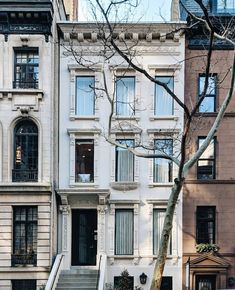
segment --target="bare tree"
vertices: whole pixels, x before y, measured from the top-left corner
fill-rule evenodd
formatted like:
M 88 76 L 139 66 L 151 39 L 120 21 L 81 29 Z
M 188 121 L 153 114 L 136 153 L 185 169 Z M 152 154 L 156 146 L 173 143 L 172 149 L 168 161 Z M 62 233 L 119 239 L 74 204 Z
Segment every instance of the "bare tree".
M 110 92 L 107 83 L 105 71 L 101 70 L 103 78 L 101 86 L 93 88 L 99 92 L 96 97 L 104 96 L 110 102 L 110 108 L 108 132 L 104 135 L 107 141 L 112 144 L 128 150 L 138 157 L 147 158 L 163 158 L 175 163 L 178 169 L 177 176 L 174 180 L 166 211 L 164 225 L 161 237 L 160 247 L 157 260 L 155 265 L 154 276 L 152 280 L 151 290 L 159 290 L 161 285 L 161 281 L 166 259 L 169 239 L 172 228 L 173 217 L 178 198 L 189 170 L 193 167 L 208 147 L 219 127 L 229 103 L 234 95 L 235 67 L 235 56 L 233 50 L 233 58 L 229 72 L 230 80 L 230 84 L 225 98 L 219 109 L 216 117 L 203 143 L 191 157 L 187 156 L 187 151 L 192 132 L 195 128 L 195 124 L 199 118 L 197 113 L 207 93 L 212 63 L 213 48 L 214 40 L 219 39 L 228 42 L 234 48 L 235 43 L 232 36 L 230 22 L 225 26 L 220 25 L 218 30 L 218 21 L 214 21 L 210 15 L 202 0 L 195 0 L 202 12 L 200 16 L 196 16 L 192 13 L 182 4 L 184 8 L 193 21 L 186 27 L 183 25 L 172 27 L 172 32 L 184 33 L 190 30 L 194 25 L 200 25 L 208 36 L 208 47 L 205 51 L 204 56 L 205 60 L 205 81 L 203 91 L 199 99 L 189 108 L 174 92 L 167 84 L 151 76 L 148 71 L 142 68 L 139 64 L 136 55 L 135 47 L 138 45 L 138 41 L 131 45 L 123 40 L 120 46 L 120 27 L 122 27 L 120 22 L 112 22 L 110 17 L 116 16 L 120 5 L 125 5 L 131 7 L 138 5 L 136 1 L 125 0 L 109 1 L 108 5 L 104 6 L 100 0 L 94 0 L 91 4 L 95 15 L 98 9 L 105 22 L 96 21 L 97 28 L 99 39 L 103 43 L 102 50 L 103 56 L 102 61 L 107 62 L 117 53 L 130 68 L 142 74 L 152 82 L 164 88 L 166 91 L 181 108 L 184 113 L 184 128 L 182 134 L 177 136 L 177 140 L 180 140 L 180 153 L 176 156 L 169 154 L 162 148 L 158 150 L 148 147 L 140 142 L 134 146 L 119 142 L 112 137 L 112 118 L 114 113 L 115 97 L 115 88 Z M 79 64 L 91 69 L 97 64 L 92 60 L 87 60 L 81 53 L 76 53 L 72 43 L 65 49 L 69 50 Z M 154 151 L 150 154 L 147 152 L 150 148 Z M 142 150 L 146 149 L 147 153 Z M 122 128 L 122 123 L 119 127 Z M 151 32 L 151 25 L 149 29 Z

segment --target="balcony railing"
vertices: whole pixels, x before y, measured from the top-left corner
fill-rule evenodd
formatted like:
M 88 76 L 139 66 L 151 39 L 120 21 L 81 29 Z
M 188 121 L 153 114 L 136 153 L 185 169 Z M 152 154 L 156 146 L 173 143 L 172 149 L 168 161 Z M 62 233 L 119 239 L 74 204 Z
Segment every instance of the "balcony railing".
M 36 266 L 37 264 L 37 254 L 12 254 L 11 258 L 12 266 L 23 265 L 32 265 Z
M 38 180 L 38 171 L 36 170 L 29 170 L 13 169 L 12 172 L 12 181 L 15 182 L 37 182 Z
M 26 82 L 19 80 L 15 81 L 13 81 L 13 88 L 22 89 L 28 89 L 32 88 L 34 89 L 38 89 L 38 81 L 28 82 Z

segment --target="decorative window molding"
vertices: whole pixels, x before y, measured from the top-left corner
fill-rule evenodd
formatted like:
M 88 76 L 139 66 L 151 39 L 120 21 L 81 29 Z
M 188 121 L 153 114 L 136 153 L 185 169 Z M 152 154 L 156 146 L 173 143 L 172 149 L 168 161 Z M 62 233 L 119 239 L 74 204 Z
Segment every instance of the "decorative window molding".
M 177 83 L 179 83 L 180 77 L 180 72 L 182 68 L 181 64 L 178 65 L 174 64 L 152 64 L 148 66 L 149 74 L 153 77 L 151 78 L 160 77 L 173 77 L 173 86 L 174 92 L 177 92 L 178 86 L 177 88 Z M 178 112 L 178 108 L 175 102 L 172 100 L 174 105 L 173 106 L 173 113 L 172 115 L 168 115 L 162 116 L 155 115 L 155 90 L 156 84 L 152 82 L 150 82 L 151 89 L 151 93 L 150 97 L 152 101 L 151 105 L 150 120 L 151 121 L 160 120 L 167 121 L 165 120 L 172 121 L 177 121 L 178 119 L 178 115 L 177 117 Z
M 103 67 L 99 65 L 95 65 L 88 68 L 81 65 L 70 65 L 72 64 L 68 65 L 68 69 L 70 73 L 70 120 L 77 120 L 75 119 L 84 120 L 94 120 L 98 121 L 99 119 L 98 115 L 99 111 L 97 103 L 97 99 L 95 95 L 96 91 L 94 93 L 94 114 L 90 115 L 91 116 L 85 115 L 77 115 L 76 112 L 76 78 L 79 77 L 91 77 L 91 76 L 95 78 L 94 83 L 95 81 L 95 87 L 99 87 L 98 86 L 100 82 L 100 73 Z
M 116 105 L 114 109 L 115 114 L 113 115 L 112 120 L 134 120 L 138 121 L 140 118 L 140 106 L 141 86 L 141 82 L 142 74 L 136 71 L 128 66 L 122 65 L 124 66 L 111 66 L 113 65 L 109 66 L 110 71 L 112 74 L 112 82 L 111 86 L 113 89 L 112 93 L 114 94 L 114 92 L 118 90 L 114 89 L 116 88 L 116 84 L 117 78 L 124 78 L 133 77 L 135 78 L 134 99 L 134 114 L 129 115 L 125 116 L 121 114 L 119 115 L 116 114 Z M 116 94 L 115 97 L 116 99 Z
M 112 145 L 111 152 L 111 167 L 110 186 L 114 189 L 124 191 L 136 189 L 139 185 L 140 164 L 139 166 L 140 161 L 138 157 L 134 156 L 134 173 L 133 182 L 129 181 L 124 182 L 118 181 L 116 179 L 116 147 Z M 136 144 L 140 138 L 140 135 L 142 131 L 138 128 L 136 127 L 132 128 L 127 126 L 125 131 L 117 130 L 114 128 L 112 128 L 112 138 L 115 140 L 128 140 L 132 139 Z
M 112 257 L 113 259 L 118 258 L 127 258 L 134 259 L 139 256 L 139 243 L 138 239 L 139 233 L 139 225 L 138 227 L 139 219 L 139 213 L 140 201 L 138 200 L 110 200 L 109 203 L 110 204 L 109 209 L 109 224 L 108 228 L 109 252 L 109 257 Z M 116 209 L 132 209 L 133 211 L 133 220 L 134 232 L 133 255 L 115 255 L 115 213 Z
M 148 221 L 149 226 L 148 235 L 149 254 L 153 259 L 155 256 L 153 253 L 153 217 L 154 209 L 158 209 L 161 210 L 166 209 L 168 201 L 169 200 L 157 200 L 149 199 L 145 201 L 148 203 L 149 217 L 149 223 Z M 174 214 L 173 219 L 173 224 L 171 238 L 171 254 L 168 253 L 168 258 L 178 257 L 178 242 L 177 223 L 177 215 L 175 210 Z
M 90 129 L 82 129 L 78 130 L 74 129 L 69 129 L 67 130 L 70 140 L 70 159 L 69 157 L 70 164 L 70 168 L 69 183 L 70 187 L 98 187 L 98 142 L 99 136 L 101 131 L 97 129 L 92 128 Z M 94 148 L 94 163 L 93 167 L 94 175 L 94 179 L 92 183 L 90 182 L 76 182 L 75 173 L 75 144 L 77 139 L 82 140 L 93 140 Z

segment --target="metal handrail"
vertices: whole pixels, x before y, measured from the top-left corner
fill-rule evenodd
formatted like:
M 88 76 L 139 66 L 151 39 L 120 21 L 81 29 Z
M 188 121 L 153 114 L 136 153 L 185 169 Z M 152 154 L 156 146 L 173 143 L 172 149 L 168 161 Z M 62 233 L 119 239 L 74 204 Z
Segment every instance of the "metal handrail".
M 106 254 L 102 254 L 100 257 L 99 271 L 98 276 L 98 284 L 96 289 L 99 290 L 103 290 L 104 288 L 105 278 L 106 270 L 106 266 L 107 258 Z
M 56 257 L 55 261 L 52 268 L 46 285 L 45 290 L 54 290 L 56 286 L 56 284 L 58 280 L 59 275 L 61 271 L 62 261 L 63 263 L 64 254 L 58 254 Z

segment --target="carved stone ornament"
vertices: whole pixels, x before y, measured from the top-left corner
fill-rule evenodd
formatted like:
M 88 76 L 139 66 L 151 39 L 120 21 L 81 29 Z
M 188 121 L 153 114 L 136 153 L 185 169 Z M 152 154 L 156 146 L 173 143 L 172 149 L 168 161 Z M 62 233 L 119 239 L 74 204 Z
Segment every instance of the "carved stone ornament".
M 60 212 L 63 214 L 69 214 L 70 212 L 70 206 L 68 205 L 61 205 L 60 208 Z

